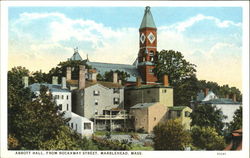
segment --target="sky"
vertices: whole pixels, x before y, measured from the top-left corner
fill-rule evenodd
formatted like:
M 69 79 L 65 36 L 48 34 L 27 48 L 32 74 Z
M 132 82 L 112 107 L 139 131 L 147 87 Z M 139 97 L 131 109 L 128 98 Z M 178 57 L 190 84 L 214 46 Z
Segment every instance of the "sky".
M 15 66 L 23 66 L 27 68 L 31 71 L 41 70 L 47 72 L 61 61 L 65 61 L 73 55 L 75 47 L 78 47 L 80 55 L 85 59 L 87 55 L 91 61 L 111 63 L 132 64 L 136 58 L 139 48 L 139 27 L 143 17 L 145 7 L 71 7 L 9 7 L 9 31 L 9 39 L 8 70 Z M 198 79 L 217 82 L 220 85 L 228 84 L 242 89 L 242 7 L 151 7 L 151 12 L 157 27 L 158 45 L 158 51 L 164 50 L 172 50 L 179 51 L 183 54 L 185 59 L 196 65 L 197 75 Z

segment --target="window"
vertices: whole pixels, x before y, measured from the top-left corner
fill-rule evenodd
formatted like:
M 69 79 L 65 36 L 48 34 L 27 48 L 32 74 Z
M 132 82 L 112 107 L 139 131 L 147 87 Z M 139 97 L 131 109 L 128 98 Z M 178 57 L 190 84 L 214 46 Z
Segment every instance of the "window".
M 181 111 L 177 111 L 177 117 L 181 117 Z
M 156 99 L 154 98 L 153 97 L 152 102 L 156 102 Z
M 95 111 L 95 115 L 98 115 L 98 111 L 96 109 Z
M 96 99 L 95 101 L 95 105 L 98 105 L 98 101 Z
M 73 127 L 73 123 L 71 123 L 71 127 L 73 130 L 74 125 Z
M 63 94 L 61 98 L 64 99 L 64 95 Z
M 150 57 L 150 60 L 153 61 L 154 61 L 154 57 Z
M 67 104 L 67 110 L 69 110 L 69 104 Z
M 121 98 L 114 98 L 113 101 L 114 104 L 119 104 L 119 99 Z
M 185 112 L 185 117 L 190 117 L 190 112 L 186 111 Z
M 59 104 L 59 110 L 62 110 L 62 104 Z
M 77 132 L 77 124 L 74 125 L 76 125 L 76 129 L 75 129 Z
M 150 94 L 150 90 L 149 91 L 148 89 L 147 94 Z
M 85 130 L 88 129 L 86 130 L 91 129 L 91 123 L 84 123 L 84 130 Z
M 99 96 L 100 95 L 100 91 L 94 90 L 93 93 L 94 96 Z
M 152 51 L 150 51 L 149 55 L 152 56 L 154 56 L 154 52 Z
M 168 90 L 164 89 L 163 88 L 162 93 L 166 93 L 167 91 Z
M 154 73 L 153 70 L 154 69 L 149 69 L 149 73 Z
M 156 117 L 154 117 L 154 121 L 156 121 Z
M 68 94 L 66 97 L 67 101 L 69 98 Z
M 113 93 L 119 93 L 119 91 L 120 93 L 119 88 L 113 88 Z

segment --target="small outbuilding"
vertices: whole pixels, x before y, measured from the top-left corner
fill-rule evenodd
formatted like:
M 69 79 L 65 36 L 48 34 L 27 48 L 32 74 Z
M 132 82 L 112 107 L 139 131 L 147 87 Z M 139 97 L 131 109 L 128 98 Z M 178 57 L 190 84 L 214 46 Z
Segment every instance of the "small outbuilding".
M 154 127 L 160 122 L 166 120 L 167 117 L 166 116 L 168 108 L 163 104 L 157 103 L 140 103 L 135 105 L 130 108 L 130 114 L 131 118 L 133 121 L 134 127 L 136 131 L 140 130 L 150 133 L 152 132 Z

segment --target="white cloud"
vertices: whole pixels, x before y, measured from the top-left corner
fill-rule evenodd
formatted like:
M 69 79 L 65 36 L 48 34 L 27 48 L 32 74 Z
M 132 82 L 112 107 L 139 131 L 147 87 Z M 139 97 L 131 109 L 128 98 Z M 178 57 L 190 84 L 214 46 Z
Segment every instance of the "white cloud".
M 232 26 L 237 26 L 239 27 L 243 24 L 239 23 L 236 23 L 232 21 L 226 20 L 223 21 L 215 17 L 211 16 L 206 16 L 202 14 L 199 14 L 186 20 L 182 22 L 177 23 L 174 27 L 178 32 L 182 32 L 186 30 L 187 28 L 191 27 L 195 24 L 201 21 L 208 20 L 213 21 L 217 27 L 224 28 Z
M 74 47 L 81 43 L 79 52 L 84 59 L 87 53 L 91 61 L 132 64 L 136 57 L 139 49 L 138 28 L 124 28 L 114 29 L 92 20 L 84 19 L 72 19 L 61 13 L 23 13 L 18 20 L 11 24 L 10 31 L 16 37 L 10 41 L 10 66 L 19 65 L 23 65 L 32 70 L 37 70 L 42 69 L 47 71 L 51 68 L 57 65 L 60 61 L 64 61 L 68 58 L 72 56 Z M 241 26 L 241 23 L 236 23 L 226 20 L 223 21 L 215 17 L 199 14 L 184 21 L 173 24 L 169 26 L 162 26 L 158 27 L 158 50 L 167 49 L 171 49 L 182 52 L 187 60 L 197 65 L 198 76 L 202 79 L 213 80 L 217 82 L 223 82 L 221 78 L 227 78 L 225 81 L 234 85 L 241 82 L 241 75 L 239 75 L 241 68 L 241 47 L 237 46 L 232 39 L 236 39 L 241 42 L 240 34 L 235 31 L 231 34 L 215 37 L 210 37 L 205 34 L 199 38 L 187 36 L 184 32 L 186 29 L 195 26 L 198 22 L 207 20 L 212 21 L 214 25 L 220 28 L 226 28 L 232 26 Z M 37 21 L 46 18 L 49 28 L 48 37 L 43 41 L 37 39 L 35 35 L 29 33 L 21 29 L 25 25 L 31 25 L 31 22 Z M 234 67 L 231 63 L 238 65 Z M 230 39 L 227 41 L 223 39 Z

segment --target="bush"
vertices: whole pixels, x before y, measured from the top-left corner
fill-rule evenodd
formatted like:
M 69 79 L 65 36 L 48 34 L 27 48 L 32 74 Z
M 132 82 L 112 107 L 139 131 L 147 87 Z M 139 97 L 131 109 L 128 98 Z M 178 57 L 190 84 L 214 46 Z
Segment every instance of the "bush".
M 204 127 L 194 126 L 191 131 L 191 135 L 193 140 L 193 146 L 197 148 L 197 149 L 206 150 L 223 150 L 225 147 L 225 141 L 223 136 L 221 136 L 217 133 L 215 128 L 209 127 Z
M 97 137 L 93 136 L 92 138 L 93 142 L 97 145 L 99 150 L 130 150 L 131 148 L 131 144 L 127 141 L 125 141 L 125 140 L 121 142 L 118 140 L 112 140 L 104 139 Z
M 154 145 L 154 149 L 157 150 L 183 150 L 188 146 L 191 144 L 191 138 L 189 132 L 184 129 L 184 127 L 179 120 L 168 120 L 168 121 L 158 124 L 153 130 L 153 131 L 155 135 L 153 139 Z

